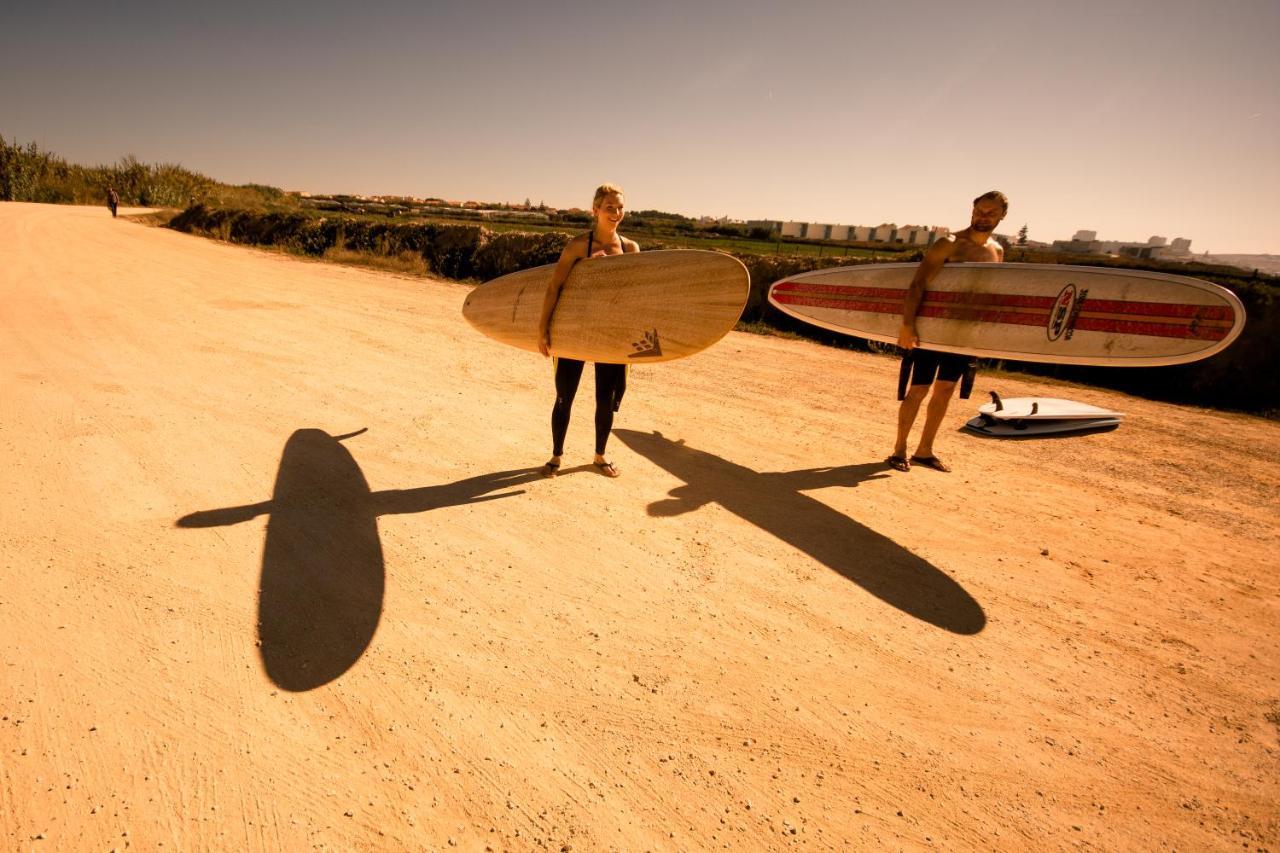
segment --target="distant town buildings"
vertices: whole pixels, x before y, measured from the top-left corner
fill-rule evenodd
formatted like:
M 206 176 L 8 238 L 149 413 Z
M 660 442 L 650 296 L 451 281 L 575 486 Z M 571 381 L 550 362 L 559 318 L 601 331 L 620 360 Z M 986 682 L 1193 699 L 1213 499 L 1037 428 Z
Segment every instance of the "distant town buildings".
M 799 239 L 891 243 L 919 246 L 927 246 L 951 233 L 946 227 L 910 225 L 900 226 L 893 223 L 885 223 L 875 226 L 859 226 L 791 221 L 752 220 L 747 223 L 748 228 L 768 228 L 779 236 Z
M 1186 238 L 1176 238 L 1171 242 L 1163 236 L 1151 236 L 1145 243 L 1097 240 L 1096 231 L 1080 230 L 1075 233 L 1071 240 L 1058 240 L 1053 242 L 1052 249 L 1056 251 L 1079 254 L 1117 255 L 1146 259 L 1187 260 L 1191 257 L 1191 240 Z
M 469 218 L 483 219 L 522 220 L 526 222 L 582 221 L 591 214 L 576 207 L 556 210 L 541 203 L 535 208 L 529 198 L 522 203 L 488 204 L 473 200 L 446 200 L 434 197 L 358 195 L 346 196 L 319 196 L 300 191 L 300 197 L 319 209 L 366 213 L 381 213 L 389 216 L 446 213 L 450 210 L 465 211 Z M 951 234 L 950 228 L 940 226 L 881 224 L 874 226 L 775 220 L 740 220 L 727 217 L 703 216 L 694 221 L 704 228 L 718 226 L 744 226 L 756 240 L 767 234 L 774 237 L 816 241 L 869 243 L 913 247 L 927 247 Z M 1080 229 L 1068 240 L 1056 240 L 1051 244 L 1028 240 L 1017 244 L 1020 248 L 1076 254 L 1121 256 L 1142 259 L 1188 261 L 1193 258 L 1190 238 L 1170 239 L 1154 234 L 1144 242 L 1100 241 L 1095 230 Z M 996 235 L 1005 245 L 1013 245 L 1015 239 L 1005 235 Z

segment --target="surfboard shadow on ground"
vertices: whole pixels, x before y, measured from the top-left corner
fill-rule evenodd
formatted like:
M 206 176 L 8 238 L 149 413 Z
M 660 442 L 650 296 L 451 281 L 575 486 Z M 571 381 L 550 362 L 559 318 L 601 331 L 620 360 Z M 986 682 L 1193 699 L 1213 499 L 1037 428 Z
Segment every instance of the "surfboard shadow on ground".
M 318 429 L 298 429 L 285 443 L 271 501 L 192 513 L 175 522 L 179 528 L 223 527 L 269 513 L 263 556 L 258 605 L 258 638 L 262 664 L 270 680 L 282 689 L 295 692 L 311 690 L 337 679 L 357 662 L 371 643 L 380 618 L 385 590 L 385 566 L 377 526 L 378 515 L 424 512 L 444 507 L 492 500 L 522 493 L 511 488 L 539 478 L 537 469 L 498 472 L 435 486 L 372 493 L 362 471 L 342 441 L 360 433 L 334 437 Z
M 650 516 L 674 516 L 714 502 L 815 559 L 888 604 L 916 618 L 957 634 L 971 635 L 980 632 L 987 622 L 982 608 L 966 590 L 942 571 L 893 541 L 808 496 L 801 491 L 832 486 L 856 486 L 886 469 L 882 463 L 775 473 L 759 472 L 654 433 L 618 429 L 613 432 L 629 447 L 687 483 L 671 491 L 669 498 L 649 505 Z

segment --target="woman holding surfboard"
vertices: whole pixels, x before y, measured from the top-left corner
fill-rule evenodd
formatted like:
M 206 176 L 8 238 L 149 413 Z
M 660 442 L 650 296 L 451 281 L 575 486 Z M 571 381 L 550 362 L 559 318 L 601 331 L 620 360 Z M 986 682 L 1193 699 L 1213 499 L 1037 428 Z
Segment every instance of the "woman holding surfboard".
M 562 252 L 548 285 L 541 312 L 539 348 L 543 355 L 550 355 L 550 322 L 562 288 L 574 266 L 579 260 L 640 251 L 637 243 L 618 234 L 617 229 L 625 215 L 624 193 L 620 187 L 606 183 L 596 189 L 592 207 L 594 222 L 590 231 L 571 240 Z M 594 363 L 596 397 L 594 465 L 607 477 L 618 477 L 620 472 L 604 455 L 612 424 L 626 386 L 626 364 Z M 543 477 L 555 477 L 559 470 L 572 407 L 585 365 L 582 361 L 557 357 L 554 361 L 556 399 L 552 413 L 553 454 L 542 470 Z

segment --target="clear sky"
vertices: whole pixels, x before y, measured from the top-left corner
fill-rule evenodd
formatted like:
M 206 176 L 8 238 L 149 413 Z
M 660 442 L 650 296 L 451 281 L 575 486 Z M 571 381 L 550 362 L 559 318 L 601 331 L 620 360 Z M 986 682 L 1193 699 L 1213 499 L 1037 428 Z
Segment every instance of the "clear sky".
M 1194 251 L 1280 253 L 1280 6 L 1276 0 L 937 3 L 933 2 L 577 2 L 343 2 L 71 3 L 52 1 L 7 7 L 0 30 L 0 134 L 36 143 L 79 163 L 111 162 L 129 152 L 146 161 L 176 162 L 230 183 L 257 182 L 319 192 L 386 193 L 588 207 L 594 186 L 608 180 L 628 188 L 627 206 L 685 213 L 874 225 L 886 222 L 964 227 L 971 198 L 990 188 L 1003 189 L 1013 202 L 1004 233 L 1028 223 L 1031 239 L 1064 239 L 1083 227 L 1108 240 L 1191 237 Z

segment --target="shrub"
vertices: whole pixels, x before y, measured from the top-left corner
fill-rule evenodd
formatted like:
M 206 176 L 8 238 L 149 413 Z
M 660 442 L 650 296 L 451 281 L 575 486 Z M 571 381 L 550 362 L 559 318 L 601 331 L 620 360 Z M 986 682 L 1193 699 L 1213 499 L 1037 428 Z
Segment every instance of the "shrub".
M 481 245 L 475 253 L 473 274 L 477 278 L 484 281 L 519 270 L 556 262 L 561 252 L 573 236 L 563 232 L 526 233 L 522 232 L 506 232 L 492 236 Z

